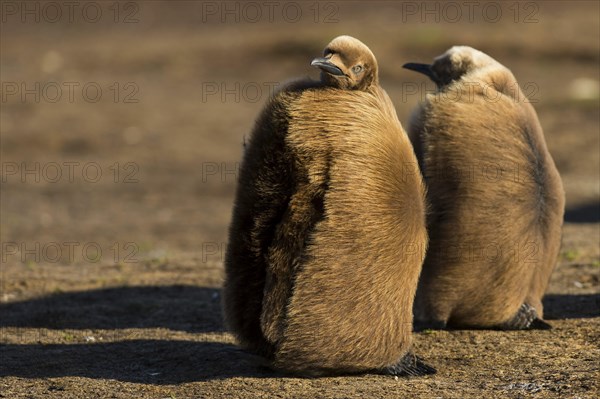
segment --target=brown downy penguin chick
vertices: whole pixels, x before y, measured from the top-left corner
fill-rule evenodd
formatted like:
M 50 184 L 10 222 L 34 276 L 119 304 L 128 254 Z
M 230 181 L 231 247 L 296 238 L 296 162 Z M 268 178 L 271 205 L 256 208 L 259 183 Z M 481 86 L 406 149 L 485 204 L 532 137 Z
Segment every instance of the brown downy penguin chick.
M 302 375 L 318 375 L 371 372 L 399 375 L 421 375 L 436 372 L 411 353 L 413 300 L 427 242 L 423 185 L 410 142 L 398 120 L 392 103 L 378 84 L 376 60 L 370 50 L 357 39 L 341 35 L 326 47 L 323 57 L 313 60 L 312 65 L 322 69 L 321 81 L 302 80 L 289 84 L 271 98 L 258 120 L 245 153 L 240 173 L 225 262 L 224 309 L 226 323 L 244 347 L 271 359 L 277 368 Z
M 415 325 L 423 327 L 464 327 L 509 329 L 550 328 L 543 320 L 542 299 L 558 257 L 565 201 L 561 179 L 546 145 L 542 130 L 535 111 L 519 87 L 513 74 L 505 67 L 484 53 L 469 47 L 457 46 L 438 57 L 432 65 L 408 63 L 403 67 L 426 74 L 437 84 L 438 92 L 429 95 L 414 115 L 409 131 L 416 148 L 427 186 L 430 209 L 428 224 L 430 242 L 415 301 Z

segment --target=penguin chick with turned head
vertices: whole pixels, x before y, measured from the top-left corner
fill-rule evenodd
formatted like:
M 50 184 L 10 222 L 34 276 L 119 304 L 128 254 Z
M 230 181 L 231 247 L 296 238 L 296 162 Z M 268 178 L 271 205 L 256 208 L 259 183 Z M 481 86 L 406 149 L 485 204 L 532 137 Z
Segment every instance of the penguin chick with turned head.
M 412 147 L 398 120 L 392 103 L 378 83 L 377 64 L 372 52 L 360 40 L 341 35 L 327 46 L 323 56 L 312 61 L 312 65 L 321 69 L 321 81 L 301 80 L 288 84 L 271 98 L 256 123 L 241 167 L 225 262 L 224 309 L 226 322 L 242 346 L 271 360 L 276 368 L 297 374 L 310 376 L 369 372 L 399 375 L 421 375 L 436 372 L 411 352 L 413 299 L 427 244 L 423 185 Z
M 455 46 L 439 57 L 431 65 L 410 63 L 403 67 L 427 75 L 437 86 L 436 94 L 429 94 L 413 115 L 409 130 L 425 179 L 430 212 L 428 223 L 430 242 L 415 301 L 415 324 L 422 327 L 495 328 L 506 329 L 551 328 L 543 319 L 542 299 L 558 257 L 565 202 L 561 179 L 547 147 L 536 112 L 523 93 L 511 71 L 489 56 L 471 47 Z

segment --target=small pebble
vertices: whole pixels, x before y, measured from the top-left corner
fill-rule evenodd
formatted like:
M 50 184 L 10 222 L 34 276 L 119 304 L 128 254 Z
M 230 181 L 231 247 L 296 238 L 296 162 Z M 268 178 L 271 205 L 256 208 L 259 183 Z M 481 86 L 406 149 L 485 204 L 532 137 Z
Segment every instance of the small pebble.
M 600 94 L 600 84 L 598 80 L 589 78 L 582 77 L 573 80 L 569 85 L 568 92 L 571 98 L 575 100 L 595 100 L 599 98 Z

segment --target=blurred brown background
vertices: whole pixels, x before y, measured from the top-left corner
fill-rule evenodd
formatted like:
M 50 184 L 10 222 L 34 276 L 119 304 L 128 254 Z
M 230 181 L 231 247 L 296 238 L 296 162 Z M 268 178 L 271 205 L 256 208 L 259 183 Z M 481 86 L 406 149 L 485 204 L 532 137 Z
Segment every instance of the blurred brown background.
M 551 152 L 562 175 L 567 195 L 567 211 L 562 255 L 549 292 L 556 318 L 580 319 L 555 322 L 579 330 L 576 346 L 588 354 L 589 335 L 598 324 L 598 275 L 600 264 L 599 3 L 594 1 L 494 2 L 285 2 L 107 1 L 85 2 L 2 1 L 0 51 L 1 102 L 0 117 L 2 171 L 1 192 L 2 278 L 0 294 L 5 313 L 0 318 L 5 357 L 13 360 L 0 366 L 0 382 L 15 398 L 31 389 L 36 395 L 93 395 L 107 389 L 115 395 L 162 395 L 175 391 L 184 396 L 279 392 L 294 396 L 294 388 L 331 397 L 356 396 L 363 385 L 382 395 L 390 388 L 373 376 L 343 383 L 337 391 L 320 391 L 332 383 L 296 383 L 272 378 L 241 377 L 220 381 L 233 366 L 241 364 L 230 337 L 222 332 L 218 299 L 227 230 L 243 142 L 273 88 L 291 78 L 318 75 L 308 64 L 334 36 L 347 33 L 364 41 L 379 59 L 381 84 L 389 92 L 404 125 L 414 107 L 434 85 L 400 66 L 407 61 L 427 62 L 453 45 L 462 44 L 481 49 L 511 69 L 536 108 Z M 542 364 L 528 383 L 484 375 L 479 383 L 466 382 L 461 395 L 510 397 L 528 392 L 555 393 L 550 387 L 569 385 L 564 392 L 585 397 L 596 386 L 570 380 L 573 373 L 548 382 L 532 381 L 548 371 Z M 440 360 L 436 336 L 417 337 L 423 349 L 443 373 L 439 378 L 412 383 L 411 389 L 424 395 L 453 397 L 453 355 L 463 358 L 474 351 L 460 343 Z M 132 338 L 163 340 L 165 350 L 193 363 L 168 363 L 148 345 L 102 349 L 116 355 L 103 360 L 114 373 L 84 372 L 98 366 L 79 363 L 96 341 L 117 342 Z M 65 372 L 38 348 L 39 343 L 58 345 L 70 355 L 57 358 L 68 366 Z M 148 369 L 122 369 L 132 351 L 159 362 Z M 474 359 L 464 374 L 503 363 L 508 374 L 516 365 L 494 358 L 487 365 Z M 227 346 L 171 347 L 168 342 L 179 339 Z M 24 364 L 35 358 L 53 372 L 30 372 Z M 452 339 L 487 342 L 485 331 Z M 154 391 L 152 386 L 187 382 L 173 391 Z M 514 341 L 495 334 L 496 344 L 514 348 Z M 582 363 L 563 367 L 560 358 L 557 369 L 572 367 L 594 372 Z M 150 293 L 122 287 L 154 287 Z M 102 306 L 76 310 L 90 301 Z M 559 327 L 555 342 L 565 341 Z M 104 288 L 123 289 L 108 295 Z M 239 373 L 255 373 L 251 365 Z M 200 364 L 188 359 L 213 359 Z

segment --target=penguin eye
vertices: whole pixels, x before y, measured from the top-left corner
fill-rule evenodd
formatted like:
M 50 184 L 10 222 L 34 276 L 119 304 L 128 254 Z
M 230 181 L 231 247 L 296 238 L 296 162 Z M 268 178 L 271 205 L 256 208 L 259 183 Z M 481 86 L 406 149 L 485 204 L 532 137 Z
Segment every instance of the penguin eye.
M 363 66 L 359 65 L 355 65 L 352 69 L 352 71 L 354 74 L 358 74 L 363 70 Z

